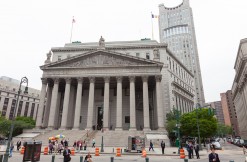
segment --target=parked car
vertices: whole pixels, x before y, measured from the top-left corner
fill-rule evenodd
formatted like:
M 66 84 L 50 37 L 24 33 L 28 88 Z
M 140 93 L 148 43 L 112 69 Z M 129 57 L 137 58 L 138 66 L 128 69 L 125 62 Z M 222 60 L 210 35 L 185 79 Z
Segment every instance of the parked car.
M 222 150 L 222 147 L 218 141 L 215 141 L 211 143 L 214 147 L 216 150 Z

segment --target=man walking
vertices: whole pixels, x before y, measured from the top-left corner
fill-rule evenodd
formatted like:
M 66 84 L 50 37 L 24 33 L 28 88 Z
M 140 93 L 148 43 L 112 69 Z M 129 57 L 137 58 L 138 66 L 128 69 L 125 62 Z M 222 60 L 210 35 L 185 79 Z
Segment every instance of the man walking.
M 196 142 L 194 147 L 197 158 L 198 159 L 200 159 L 199 152 L 199 147 L 198 142 L 197 144 Z
M 149 151 L 152 149 L 154 152 L 153 145 L 153 144 L 151 140 L 150 139 L 150 144 Z
M 162 139 L 161 146 L 162 150 L 162 154 L 164 154 L 165 144 L 165 143 Z
M 17 145 L 17 151 L 19 151 L 21 144 L 21 140 L 18 140 Z

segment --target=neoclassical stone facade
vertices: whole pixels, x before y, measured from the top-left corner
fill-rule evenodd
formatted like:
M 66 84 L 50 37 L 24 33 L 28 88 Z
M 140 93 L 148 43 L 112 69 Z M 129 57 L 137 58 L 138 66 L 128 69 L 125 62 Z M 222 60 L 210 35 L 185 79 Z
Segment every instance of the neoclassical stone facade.
M 101 129 L 101 128 L 113 130 L 164 130 L 165 114 L 178 105 L 181 111 L 186 112 L 193 110 L 193 98 L 194 94 L 193 83 L 193 76 L 171 53 L 167 48 L 167 44 L 160 44 L 155 41 L 110 42 L 105 43 L 102 37 L 98 43 L 78 43 L 66 44 L 65 47 L 53 48 L 47 55 L 47 59 L 41 69 L 43 70 L 40 108 L 39 110 L 36 124 L 37 128 L 58 129 Z M 176 101 L 179 96 L 180 102 Z M 175 72 L 174 65 L 176 69 L 177 75 Z M 183 78 L 184 81 L 178 80 Z M 144 54 L 146 58 L 141 56 Z
M 234 68 L 236 73 L 233 84 L 232 89 L 233 100 L 235 105 L 237 118 L 238 122 L 240 135 L 242 139 L 247 139 L 247 126 L 245 120 L 246 122 L 247 116 L 247 39 L 242 39 L 240 42 L 240 43 L 236 59 Z

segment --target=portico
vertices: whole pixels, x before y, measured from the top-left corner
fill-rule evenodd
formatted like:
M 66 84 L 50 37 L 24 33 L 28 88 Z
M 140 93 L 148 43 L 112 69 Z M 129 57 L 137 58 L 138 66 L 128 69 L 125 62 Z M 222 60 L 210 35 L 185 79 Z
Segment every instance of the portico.
M 161 71 L 163 63 L 156 61 L 148 60 L 115 52 L 100 49 L 85 53 L 56 62 L 48 63 L 40 67 L 43 71 L 41 96 L 40 107 L 38 114 L 36 127 L 51 129 L 101 129 L 101 128 L 113 130 L 147 130 L 164 129 L 164 116 L 160 83 L 162 78 Z M 46 97 L 46 103 L 44 102 Z

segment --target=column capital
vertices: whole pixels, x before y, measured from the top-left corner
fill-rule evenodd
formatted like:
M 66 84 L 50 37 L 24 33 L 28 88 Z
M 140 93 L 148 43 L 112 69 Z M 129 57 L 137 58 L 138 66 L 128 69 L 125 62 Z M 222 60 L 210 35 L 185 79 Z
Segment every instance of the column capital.
M 54 84 L 58 84 L 59 82 L 59 78 L 53 78 Z
M 135 82 L 135 76 L 129 76 L 129 81 L 131 82 Z
M 116 76 L 117 83 L 118 82 L 122 82 L 122 78 L 124 77 L 121 76 Z
M 142 76 L 140 77 L 142 77 L 142 81 L 145 82 L 147 82 L 149 77 L 150 76 L 144 75 Z
M 155 75 L 156 82 L 161 82 L 162 78 L 162 75 Z
M 78 82 L 79 83 L 83 83 L 84 79 L 83 77 L 79 77 L 77 78 L 76 78 Z
M 110 81 L 110 77 L 109 76 L 105 76 L 104 79 L 105 83 L 109 83 Z
M 72 79 L 70 78 L 64 78 L 66 82 L 66 84 L 70 84 Z
M 95 83 L 95 77 L 90 76 L 89 78 L 88 76 L 90 83 Z
M 43 84 L 47 84 L 48 80 L 47 82 L 47 78 L 41 78 L 42 85 Z

